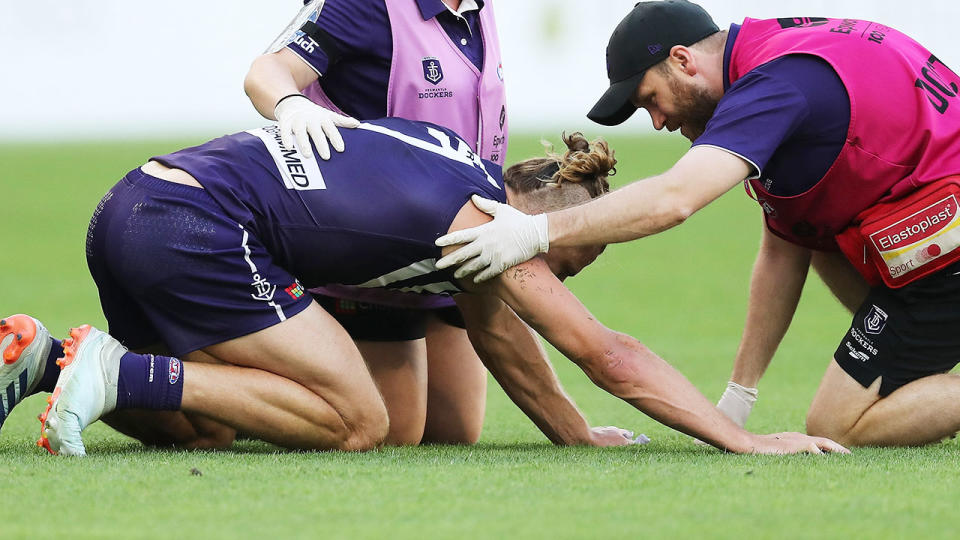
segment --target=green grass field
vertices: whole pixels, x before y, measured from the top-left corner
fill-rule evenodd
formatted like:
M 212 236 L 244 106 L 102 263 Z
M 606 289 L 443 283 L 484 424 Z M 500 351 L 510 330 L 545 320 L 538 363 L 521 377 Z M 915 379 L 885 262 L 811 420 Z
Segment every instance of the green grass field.
M 571 363 L 552 354 L 562 382 L 595 426 L 613 424 L 647 434 L 654 440 L 647 446 L 606 450 L 553 447 L 492 383 L 483 438 L 476 446 L 387 449 L 366 454 L 288 453 L 258 442 L 240 442 L 229 452 L 183 452 L 147 449 L 99 424 L 87 430 L 89 458 L 51 458 L 35 446 L 43 397 L 32 397 L 15 410 L 0 435 L 0 538 L 54 537 L 87 538 L 288 538 L 375 538 L 468 537 L 553 538 L 690 537 L 743 538 L 955 537 L 959 448 L 954 440 L 920 449 L 862 449 L 848 456 L 736 456 L 693 445 L 688 437 L 662 426 L 593 386 Z M 760 211 L 738 188 L 677 229 L 627 245 L 616 245 L 569 284 L 605 325 L 635 335 L 691 379 L 712 401 L 720 396 L 728 377 L 744 317 L 749 273 L 760 232 Z M 150 157 L 202 141 L 198 140 L 74 144 L 55 146 L 0 146 L 0 237 L 3 243 L 0 314 L 23 312 L 37 316 L 61 338 L 70 326 L 86 322 L 103 326 L 95 289 L 86 269 L 83 247 L 87 221 L 101 195 L 127 171 Z M 806 408 L 849 318 L 814 276 L 810 278 L 794 324 L 760 388 L 760 400 L 747 427 L 755 431 L 802 430 Z M 615 184 L 662 171 L 686 149 L 683 139 L 664 137 L 610 138 L 621 162 Z M 512 139 L 509 161 L 540 154 L 537 135 Z

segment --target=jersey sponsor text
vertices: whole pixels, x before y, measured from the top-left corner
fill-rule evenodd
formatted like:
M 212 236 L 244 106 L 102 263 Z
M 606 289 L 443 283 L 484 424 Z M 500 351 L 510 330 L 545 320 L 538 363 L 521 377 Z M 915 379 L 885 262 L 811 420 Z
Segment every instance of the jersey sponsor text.
M 287 148 L 283 145 L 278 126 L 271 125 L 266 127 L 246 131 L 261 140 L 274 160 L 286 188 L 294 190 L 316 190 L 327 189 L 316 159 L 304 160 L 296 148 Z

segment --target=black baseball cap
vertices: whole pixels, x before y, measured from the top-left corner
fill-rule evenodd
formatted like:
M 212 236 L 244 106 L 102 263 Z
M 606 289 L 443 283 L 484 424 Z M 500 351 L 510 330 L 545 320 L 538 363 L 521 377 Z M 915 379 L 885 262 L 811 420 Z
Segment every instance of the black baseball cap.
M 622 123 L 637 110 L 629 101 L 648 68 L 667 58 L 672 47 L 678 45 L 689 46 L 719 31 L 718 27 L 707 12 L 697 4 L 684 0 L 660 0 L 637 3 L 630 13 L 621 21 L 612 34 L 606 50 L 607 70 L 610 86 L 586 116 L 597 123 L 610 126 Z

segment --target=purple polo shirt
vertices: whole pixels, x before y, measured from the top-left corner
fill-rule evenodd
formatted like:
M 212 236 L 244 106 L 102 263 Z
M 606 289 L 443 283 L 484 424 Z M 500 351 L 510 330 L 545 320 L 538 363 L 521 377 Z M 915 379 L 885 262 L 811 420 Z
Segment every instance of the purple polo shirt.
M 839 155 L 845 141 L 850 119 L 849 99 L 844 85 L 835 71 L 826 61 L 812 55 L 788 55 L 758 66 L 732 84 L 728 80 L 730 54 L 741 26 L 734 24 L 730 28 L 724 56 L 724 94 L 704 133 L 694 142 L 694 146 L 715 146 L 735 154 L 752 163 L 766 189 L 776 196 L 792 196 L 805 192 L 821 179 Z
M 326 0 L 320 9 L 314 12 L 309 19 L 330 39 L 320 40 L 320 46 L 309 53 L 292 41 L 286 46 L 311 66 L 320 76 L 319 83 L 330 100 L 345 113 L 362 120 L 384 117 L 387 113 L 387 94 L 393 50 L 391 26 L 384 0 Z M 435 18 L 453 42 L 478 69 L 482 69 L 484 52 L 479 20 L 479 10 L 466 11 L 459 17 L 450 12 L 442 0 L 416 0 L 416 5 L 424 20 Z M 475 0 L 480 10 L 484 8 L 483 0 Z

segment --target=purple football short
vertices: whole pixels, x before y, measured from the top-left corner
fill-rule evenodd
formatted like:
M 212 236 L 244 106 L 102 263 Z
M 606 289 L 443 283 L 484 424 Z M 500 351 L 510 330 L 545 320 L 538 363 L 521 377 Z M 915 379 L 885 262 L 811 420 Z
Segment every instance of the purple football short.
M 177 356 L 252 333 L 279 323 L 305 309 L 313 301 L 295 277 L 276 264 L 256 232 L 231 220 L 209 194 L 201 188 L 169 182 L 145 174 L 138 168 L 128 174 L 103 197 L 90 222 L 86 243 L 86 254 L 89 268 L 98 288 L 102 307 L 112 335 L 129 348 L 136 349 L 163 343 Z

